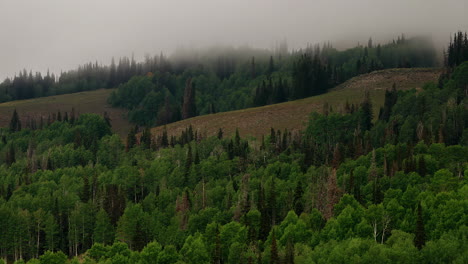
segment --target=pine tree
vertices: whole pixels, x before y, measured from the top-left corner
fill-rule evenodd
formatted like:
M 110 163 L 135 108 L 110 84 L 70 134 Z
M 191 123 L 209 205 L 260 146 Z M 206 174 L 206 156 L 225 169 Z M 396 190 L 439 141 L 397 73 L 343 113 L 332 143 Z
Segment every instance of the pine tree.
M 286 264 L 294 264 L 294 254 L 295 256 L 294 249 L 294 244 L 291 239 L 292 238 L 289 238 L 286 245 L 286 250 L 285 259 L 283 263 Z
M 369 130 L 372 128 L 373 113 L 371 100 L 370 99 L 370 94 L 369 90 L 366 90 L 365 93 L 363 102 L 361 104 L 361 117 L 360 115 L 361 123 L 361 127 L 364 131 Z
M 134 147 L 137 141 L 136 136 L 136 126 L 135 128 L 131 128 L 128 135 L 127 134 L 126 150 L 127 152 L 132 148 Z
M 11 133 L 12 132 L 16 132 L 21 131 L 21 122 L 20 120 L 17 112 L 15 108 L 10 122 L 9 128 Z
M 254 79 L 255 79 L 256 76 L 255 57 L 252 57 L 251 62 L 251 78 Z
M 167 129 L 164 125 L 163 132 L 161 140 L 161 147 L 166 148 L 164 147 L 168 147 L 169 144 L 168 139 Z
M 277 243 L 275 234 L 275 230 L 273 229 L 272 231 L 271 246 L 270 264 L 280 264 L 280 260 L 279 259 Z
M 116 66 L 114 58 L 113 57 L 111 63 L 110 67 L 109 78 L 107 87 L 110 88 L 114 88 L 117 84 L 116 78 L 117 80 L 116 71 Z
M 219 128 L 217 136 L 219 140 L 220 138 L 220 141 L 223 137 L 223 132 L 222 128 Z
M 182 119 L 187 119 L 196 116 L 195 92 L 194 84 L 192 83 L 192 79 L 190 78 L 186 80 L 186 85 L 184 93 L 182 111 Z
M 259 233 L 259 239 L 263 241 L 267 238 L 269 232 L 271 227 L 271 223 L 268 208 L 266 204 L 265 191 L 265 190 L 262 184 L 260 187 L 258 201 L 257 207 L 261 214 L 260 228 Z
M 17 161 L 16 160 L 15 150 L 14 146 L 10 143 L 10 145 L 7 152 L 6 151 L 6 156 L 5 161 L 8 166 L 10 166 Z
M 422 207 L 420 202 L 419 201 L 417 208 L 417 217 L 415 234 L 414 243 L 416 247 L 417 247 L 420 251 L 425 244 L 426 238 L 426 237 L 423 219 L 422 212 Z
M 70 116 L 70 123 L 73 124 L 75 123 L 76 118 L 75 114 L 75 110 L 76 109 L 72 108 Z M 47 123 L 50 124 L 50 122 Z M 49 118 L 50 120 L 50 115 Z
M 145 127 L 145 128 L 142 133 L 140 140 L 140 142 L 143 147 L 143 148 L 148 149 L 151 147 L 152 139 L 151 131 L 149 127 Z
M 185 164 L 184 175 L 184 186 L 188 186 L 187 185 L 189 181 L 190 170 L 192 165 L 193 159 L 192 153 L 192 149 L 190 144 L 188 144 L 188 148 L 186 160 Z
M 267 75 L 270 76 L 271 76 L 272 72 L 273 73 L 275 69 L 273 58 L 273 56 L 270 56 L 269 64 L 268 69 Z
M 302 183 L 298 181 L 295 189 L 294 196 L 294 210 L 297 216 L 301 215 L 304 209 L 304 204 L 302 199 L 303 193 Z
M 341 158 L 342 160 L 339 144 L 338 142 L 335 146 L 334 150 L 333 155 L 332 167 L 334 168 L 338 168 L 338 167 L 341 162 Z
M 269 210 L 269 215 L 271 220 L 270 220 L 273 227 L 276 223 L 276 206 L 277 208 L 276 201 L 276 193 L 277 195 L 276 189 L 276 185 L 275 176 L 273 176 L 271 181 L 270 190 L 269 188 L 268 203 L 267 203 Z

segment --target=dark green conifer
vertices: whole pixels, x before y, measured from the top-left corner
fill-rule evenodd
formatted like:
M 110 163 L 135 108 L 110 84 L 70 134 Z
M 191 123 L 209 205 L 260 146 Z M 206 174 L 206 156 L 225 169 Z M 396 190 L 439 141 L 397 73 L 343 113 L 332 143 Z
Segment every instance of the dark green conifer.
M 420 251 L 425 244 L 426 238 L 426 237 L 423 219 L 422 212 L 422 207 L 420 202 L 419 201 L 417 208 L 417 217 L 415 234 L 414 243 L 416 247 L 417 247 Z

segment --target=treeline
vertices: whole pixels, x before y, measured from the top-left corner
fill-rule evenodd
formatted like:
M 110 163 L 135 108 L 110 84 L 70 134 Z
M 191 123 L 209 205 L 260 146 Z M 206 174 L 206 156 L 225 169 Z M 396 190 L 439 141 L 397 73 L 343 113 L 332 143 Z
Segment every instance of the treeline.
M 123 107 L 129 109 L 129 120 L 140 125 L 161 125 L 194 116 L 283 102 L 320 94 L 356 75 L 382 69 L 400 67 L 431 67 L 437 65 L 434 48 L 427 40 L 418 38 L 408 39 L 401 35 L 397 40 L 384 45 L 373 45 L 371 38 L 367 46 L 359 46 L 343 51 L 338 51 L 329 44 L 311 47 L 289 53 L 258 57 L 254 52 L 252 58 L 240 57 L 229 57 L 205 64 L 209 62 L 194 58 L 179 63 L 178 72 L 165 72 L 157 71 L 145 76 L 135 77 L 127 83 L 123 84 L 110 96 L 109 101 L 114 107 Z M 183 108 L 191 104 L 192 114 L 184 116 Z M 186 93 L 192 95 L 187 101 Z
M 83 91 L 87 91 L 105 88 L 113 88 L 128 81 L 131 77 L 144 74 L 158 70 L 165 71 L 170 69 L 170 65 L 167 58 L 162 53 L 160 56 L 150 57 L 146 57 L 144 62 L 137 63 L 133 58 L 123 57 L 116 63 L 113 58 L 110 65 L 106 65 L 98 64 L 98 62 L 90 63 L 80 66 L 75 70 L 66 71 L 57 76 L 48 72 L 45 77 L 39 72 L 34 73 L 24 70 L 12 78 L 8 78 L 0 84 L 0 102 L 41 97 L 53 95 L 73 93 Z
M 117 135 L 112 135 L 104 118 L 94 115 L 82 115 L 73 123 L 58 120 L 42 129 L 2 129 L 0 145 L 0 218 L 0 257 L 9 261 L 37 263 L 306 263 L 354 261 L 388 263 L 464 262 L 467 251 L 466 235 L 468 151 L 467 100 L 464 90 L 467 84 L 468 61 L 456 68 L 442 89 L 431 83 L 419 91 L 388 91 L 378 120 L 374 122 L 371 99 L 367 95 L 359 106 L 345 103 L 342 108 L 332 109 L 325 104 L 323 114 L 313 114 L 305 131 L 298 133 L 274 130 L 260 140 L 247 141 L 238 134 L 228 138 L 221 129 L 217 136 L 209 137 L 189 127 L 179 135 L 152 135 L 149 129 L 145 129 L 140 137 L 130 133 L 126 147 Z M 14 150 L 14 161 L 6 163 L 10 148 Z
M 406 38 L 400 35 L 397 40 L 383 45 L 375 45 L 370 38 L 366 46 L 360 45 L 340 52 L 329 44 L 312 46 L 289 52 L 284 42 L 274 51 L 245 48 L 214 48 L 206 51 L 186 50 L 179 50 L 169 58 L 163 55 L 151 57 L 147 55 L 143 62 L 137 62 L 132 58 L 124 57 L 107 65 L 88 63 L 75 70 L 64 72 L 57 76 L 48 73 L 44 76 L 23 70 L 16 76 L 0 84 L 0 102 L 92 90 L 103 88 L 119 88 L 109 99 L 112 106 L 130 109 L 129 120 L 139 125 L 159 125 L 183 119 L 184 97 L 187 80 L 191 79 L 193 90 L 196 94 L 193 99 L 196 110 L 194 116 L 288 101 L 322 93 L 335 86 L 357 75 L 377 70 L 398 67 L 431 67 L 437 65 L 435 50 L 429 41 L 421 38 Z M 137 97 L 128 97 L 129 94 Z
M 445 54 L 445 62 L 446 66 L 451 68 L 455 67 L 468 60 L 468 39 L 466 31 L 463 35 L 463 32 L 460 31 L 454 34 L 453 39 L 451 38 L 448 48 Z

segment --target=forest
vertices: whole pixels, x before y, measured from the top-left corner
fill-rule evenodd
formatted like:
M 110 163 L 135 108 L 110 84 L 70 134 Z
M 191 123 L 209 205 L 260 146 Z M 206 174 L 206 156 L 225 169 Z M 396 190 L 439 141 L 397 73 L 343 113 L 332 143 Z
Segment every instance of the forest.
M 128 109 L 128 120 L 140 126 L 148 126 L 161 125 L 195 116 L 265 105 L 303 98 L 323 93 L 341 83 L 357 75 L 381 69 L 408 67 L 433 67 L 438 65 L 437 52 L 430 40 L 419 37 L 407 38 L 403 35 L 384 45 L 373 43 L 371 38 L 365 45 L 359 44 L 353 48 L 338 50 L 329 43 L 321 45 L 311 45 L 303 49 L 289 51 L 286 42 L 282 42 L 273 50 L 263 50 L 246 47 L 219 47 L 197 51 L 180 49 L 168 57 L 163 54 L 156 56 L 146 56 L 143 62 L 136 62 L 134 58 L 123 57 L 116 62 L 113 58 L 110 66 L 104 66 L 96 62 L 85 64 L 72 71 L 64 72 L 57 76 L 48 72 L 46 76 L 22 70 L 15 77 L 6 79 L 0 86 L 0 102 L 107 88 L 117 88 L 108 99 L 111 106 Z
M 359 106 L 344 102 L 341 111 L 331 109 L 325 101 L 322 113 L 311 113 L 306 129 L 300 132 L 274 129 L 261 139 L 247 138 L 237 132 L 232 137 L 221 130 L 211 138 L 189 126 L 179 135 L 153 135 L 148 127 L 139 134 L 133 129 L 125 140 L 112 133 L 108 117 L 91 114 L 57 114 L 56 118 L 27 129 L 14 111 L 9 127 L 0 129 L 0 257 L 0 263 L 248 263 L 466 263 L 468 259 L 468 188 L 466 176 L 468 172 L 468 114 L 467 107 L 468 71 L 466 35 L 459 33 L 451 43 L 446 58 L 446 70 L 438 83 L 429 83 L 419 90 L 399 91 L 395 88 L 386 91 L 384 107 L 374 114 L 369 94 L 365 91 Z M 213 108 L 219 111 L 276 102 L 258 95 L 267 87 L 291 87 L 281 100 L 300 98 L 324 92 L 329 86 L 360 73 L 385 67 L 430 65 L 435 62 L 428 56 L 401 61 L 390 52 L 401 47 L 401 54 L 406 54 L 405 41 L 402 37 L 396 43 L 374 47 L 372 43 L 342 52 L 326 47 L 318 51 L 304 52 L 293 61 L 290 57 L 279 60 L 266 55 L 264 65 L 251 58 L 238 71 L 229 60 L 217 60 L 223 65 L 216 75 L 202 67 L 176 73 L 155 70 L 145 75 L 114 81 L 110 87 L 122 83 L 109 101 L 132 110 L 133 120 L 149 125 L 207 113 Z M 220 107 L 212 102 L 236 101 L 245 97 L 245 105 Z M 209 100 L 207 87 L 218 87 Z M 187 104 L 174 104 L 182 95 Z M 109 76 L 124 76 L 115 73 L 111 64 Z M 52 87 L 62 87 L 66 82 L 58 81 Z M 335 60 L 325 67 L 321 61 Z M 257 77 L 251 78 L 253 64 Z M 210 80 L 218 85 L 208 85 Z M 320 77 L 323 69 L 327 74 Z

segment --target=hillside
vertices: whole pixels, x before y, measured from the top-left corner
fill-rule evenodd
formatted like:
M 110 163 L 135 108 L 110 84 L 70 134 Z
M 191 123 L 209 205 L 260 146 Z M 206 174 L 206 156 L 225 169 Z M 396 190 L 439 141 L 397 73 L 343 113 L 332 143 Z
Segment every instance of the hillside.
M 105 102 L 113 89 L 101 89 L 99 90 L 53 96 L 24 100 L 13 101 L 0 104 L 0 127 L 6 127 L 9 123 L 14 110 L 16 108 L 24 125 L 30 117 L 39 120 L 42 115 L 46 121 L 49 113 L 66 112 L 64 111 L 70 112 L 73 107 L 77 113 L 94 113 L 102 115 L 105 111 L 110 115 L 113 131 L 122 136 L 128 132 L 130 126 L 129 122 L 125 119 L 126 112 L 125 110 L 113 108 Z
M 169 135 L 179 135 L 184 129 L 190 125 L 196 130 L 209 136 L 216 134 L 220 127 L 224 130 L 225 135 L 232 135 L 237 127 L 242 136 L 252 136 L 258 138 L 269 132 L 271 127 L 282 130 L 285 128 L 296 130 L 302 129 L 308 118 L 309 113 L 313 111 L 321 111 L 324 103 L 327 102 L 336 110 L 342 108 L 346 99 L 351 103 L 359 103 L 362 99 L 365 90 L 369 88 L 374 108 L 374 113 L 378 113 L 378 109 L 383 105 L 385 90 L 390 89 L 394 82 L 398 90 L 403 90 L 415 88 L 421 88 L 426 82 L 437 81 L 441 71 L 440 69 L 415 68 L 413 69 L 393 69 L 378 71 L 355 77 L 333 89 L 329 92 L 325 94 L 294 101 L 278 104 L 201 116 L 173 123 L 166 126 Z M 152 133 L 157 135 L 162 133 L 163 126 L 152 128 Z
M 436 81 L 440 73 L 440 69 L 389 69 L 362 75 L 354 78 L 342 84 L 325 94 L 294 101 L 278 104 L 201 116 L 177 122 L 167 125 L 169 134 L 178 134 L 190 124 L 197 130 L 208 135 L 215 135 L 219 128 L 223 128 L 226 135 L 232 135 L 237 127 L 241 134 L 257 137 L 269 132 L 269 128 L 282 129 L 301 129 L 311 111 L 321 111 L 324 102 L 328 102 L 335 110 L 341 108 L 347 99 L 351 103 L 360 103 L 364 90 L 369 88 L 376 113 L 383 102 L 385 89 L 390 89 L 393 83 L 396 83 L 398 89 L 408 89 L 421 87 L 425 82 Z M 46 120 L 49 113 L 60 111 L 70 111 L 73 107 L 77 113 L 93 113 L 102 114 L 106 110 L 110 115 L 114 132 L 122 136 L 126 135 L 130 126 L 129 122 L 125 119 L 126 111 L 121 109 L 113 108 L 106 102 L 109 95 L 114 89 L 101 89 L 92 91 L 8 102 L 0 104 L 0 127 L 8 126 L 13 111 L 16 107 L 23 124 L 30 118 L 40 119 L 41 114 Z M 162 132 L 162 127 L 155 127 L 152 132 L 157 135 Z

